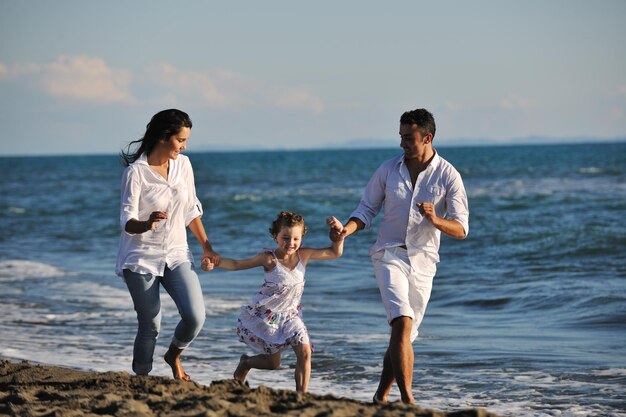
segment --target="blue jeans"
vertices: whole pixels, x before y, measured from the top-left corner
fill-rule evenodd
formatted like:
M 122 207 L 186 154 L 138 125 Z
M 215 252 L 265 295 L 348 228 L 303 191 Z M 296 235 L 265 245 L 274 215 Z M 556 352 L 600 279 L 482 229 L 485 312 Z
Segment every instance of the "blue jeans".
M 185 349 L 199 333 L 204 323 L 206 315 L 202 291 L 198 277 L 192 267 L 191 263 L 184 263 L 172 270 L 166 267 L 163 277 L 147 274 L 135 273 L 127 269 L 123 270 L 125 280 L 134 304 L 134 308 L 137 313 L 138 329 L 134 344 L 132 368 L 135 373 L 141 375 L 147 375 L 152 369 L 153 356 L 161 324 L 160 284 L 164 287 L 174 301 L 178 309 L 181 319 L 177 326 L 171 343 L 179 349 Z

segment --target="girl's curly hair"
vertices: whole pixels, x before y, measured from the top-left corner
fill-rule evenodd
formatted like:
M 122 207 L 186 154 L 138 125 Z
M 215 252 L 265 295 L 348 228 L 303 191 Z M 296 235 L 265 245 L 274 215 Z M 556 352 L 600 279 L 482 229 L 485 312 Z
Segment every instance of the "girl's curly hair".
M 275 238 L 279 234 L 281 229 L 284 227 L 302 226 L 303 232 L 303 236 L 306 234 L 307 230 L 304 220 L 302 216 L 293 212 L 287 211 L 281 211 L 273 222 L 269 229 L 269 233 Z

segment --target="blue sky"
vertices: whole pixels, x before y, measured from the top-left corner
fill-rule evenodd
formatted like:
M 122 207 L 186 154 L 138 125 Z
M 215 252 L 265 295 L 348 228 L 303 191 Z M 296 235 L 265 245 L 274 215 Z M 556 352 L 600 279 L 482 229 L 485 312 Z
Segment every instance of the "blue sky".
M 175 107 L 188 111 L 194 123 L 189 150 L 227 149 L 306 148 L 348 143 L 351 147 L 374 142 L 395 146 L 398 141 L 398 118 L 406 110 L 425 106 L 435 114 L 438 126 L 435 144 L 458 143 L 464 140 L 516 142 L 528 137 L 609 139 L 626 137 L 626 1 L 531 0 L 523 1 L 327 1 L 309 2 L 279 1 L 260 2 L 166 1 L 0 1 L 0 155 L 115 153 L 126 143 L 141 136 L 150 117 L 161 109 Z

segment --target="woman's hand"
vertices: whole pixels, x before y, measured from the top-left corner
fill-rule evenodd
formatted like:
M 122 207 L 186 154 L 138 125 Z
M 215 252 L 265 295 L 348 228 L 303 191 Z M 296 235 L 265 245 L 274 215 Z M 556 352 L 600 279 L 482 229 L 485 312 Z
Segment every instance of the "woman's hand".
M 205 249 L 201 259 L 201 266 L 202 270 L 207 271 L 214 269 L 214 267 L 218 266 L 220 262 L 220 255 L 211 249 Z
M 128 220 L 126 224 L 124 229 L 127 233 L 132 234 L 141 234 L 150 231 L 154 231 L 157 227 L 158 222 L 168 218 L 168 213 L 161 211 L 155 211 L 150 214 L 149 219 L 145 221 L 141 221 L 136 219 L 132 219 Z
M 168 213 L 163 211 L 155 211 L 150 214 L 148 221 L 147 219 L 146 225 L 148 229 L 146 230 L 150 230 L 154 231 L 156 229 L 157 225 L 160 220 L 164 220 L 168 218 Z

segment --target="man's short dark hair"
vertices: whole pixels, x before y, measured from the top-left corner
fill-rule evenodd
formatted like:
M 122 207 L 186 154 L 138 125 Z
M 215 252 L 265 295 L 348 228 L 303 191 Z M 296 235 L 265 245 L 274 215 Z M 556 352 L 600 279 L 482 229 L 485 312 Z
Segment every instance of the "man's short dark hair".
M 400 120 L 400 124 L 415 125 L 427 133 L 431 133 L 434 139 L 436 130 L 436 126 L 435 122 L 434 117 L 428 110 L 424 109 L 415 109 L 417 110 L 408 111 L 402 114 Z

